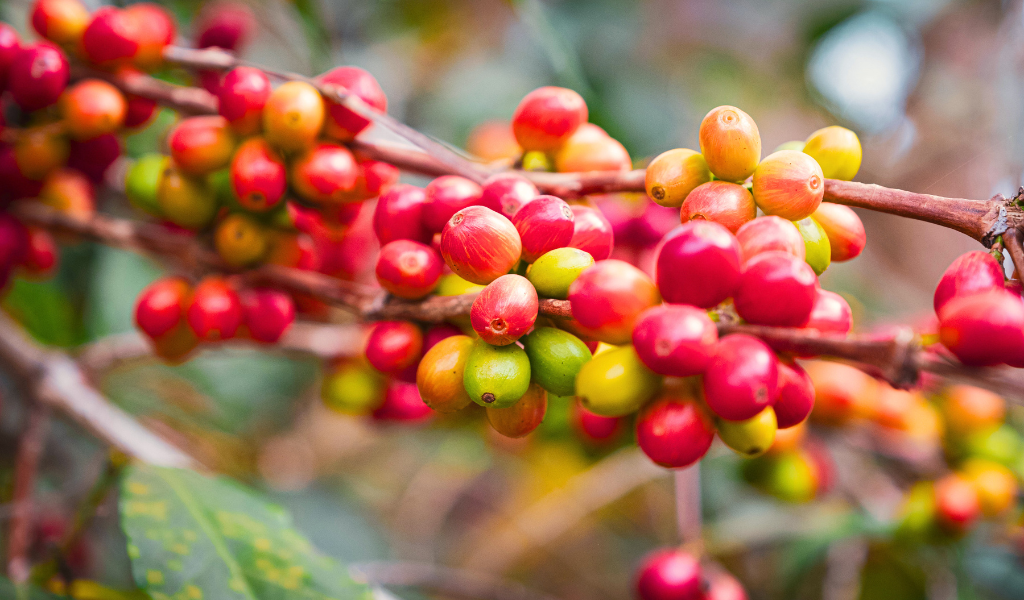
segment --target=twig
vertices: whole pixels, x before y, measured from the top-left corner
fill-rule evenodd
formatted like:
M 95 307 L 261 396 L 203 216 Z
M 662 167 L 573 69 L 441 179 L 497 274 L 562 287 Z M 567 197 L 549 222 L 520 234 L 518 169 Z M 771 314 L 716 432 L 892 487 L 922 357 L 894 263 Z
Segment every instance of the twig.
M 681 543 L 692 550 L 695 554 L 700 555 L 703 549 L 701 494 L 700 467 L 699 462 L 692 466 L 674 471 L 675 495 L 677 518 L 677 526 Z
M 1002 236 L 1005 247 L 1008 251 L 1018 277 L 1024 277 L 1024 248 L 1021 247 L 1024 242 L 1024 236 L 1021 235 L 1021 229 L 1013 228 L 1006 231 Z
M 38 473 L 39 464 L 48 432 L 51 408 L 47 405 L 33 402 L 30 409 L 28 421 L 20 438 L 14 471 L 13 510 L 7 548 L 7 573 L 15 583 L 25 583 L 30 573 L 29 554 L 34 523 L 33 491 Z
M 551 596 L 535 591 L 519 584 L 483 573 L 439 566 L 431 563 L 411 562 L 371 562 L 350 564 L 350 571 L 355 580 L 375 585 L 402 587 L 413 587 L 447 596 L 472 600 L 556 600 Z

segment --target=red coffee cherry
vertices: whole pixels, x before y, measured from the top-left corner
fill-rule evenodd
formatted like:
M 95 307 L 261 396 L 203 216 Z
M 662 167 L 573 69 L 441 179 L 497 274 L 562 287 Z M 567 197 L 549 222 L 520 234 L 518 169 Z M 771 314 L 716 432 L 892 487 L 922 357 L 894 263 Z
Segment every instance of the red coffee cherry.
M 263 71 L 252 67 L 240 66 L 227 73 L 218 85 L 218 110 L 220 115 L 226 119 L 236 133 L 244 136 L 259 133 L 262 127 L 262 113 L 272 90 L 269 79 Z
M 47 230 L 28 226 L 26 230 L 27 243 L 26 255 L 22 264 L 28 275 L 39 278 L 51 275 L 55 270 L 58 262 L 59 254 L 57 246 L 53 237 Z
M 735 237 L 723 226 L 716 223 L 703 221 L 692 221 L 676 228 L 666 236 L 657 252 L 656 265 L 656 277 L 660 291 L 666 302 L 693 305 L 702 308 L 712 308 L 733 294 L 740 282 L 740 247 Z
M 25 198 L 38 197 L 43 187 L 44 181 L 28 179 L 20 170 L 13 146 L 0 145 L 0 180 L 5 184 L 0 186 L 0 206 L 5 206 L 14 200 Z
M 381 249 L 376 268 L 376 276 L 381 286 L 395 296 L 412 300 L 421 298 L 429 294 L 435 287 L 442 273 L 442 259 L 434 249 L 421 243 L 408 240 L 396 240 L 387 244 Z
M 752 418 L 775 401 L 777 393 L 778 371 L 777 358 L 770 348 L 757 338 L 743 334 L 735 334 L 720 338 L 714 359 L 704 375 L 705 400 L 709 408 L 721 418 L 733 421 L 740 421 Z
M 568 298 L 573 316 L 594 338 L 613 344 L 624 344 L 630 341 L 635 321 L 644 310 L 659 303 L 660 299 L 655 283 L 642 271 L 626 262 L 613 259 L 596 262 L 596 263 L 582 271 L 569 288 Z
M 16 56 L 21 49 L 21 44 L 16 30 L 8 24 L 0 22 L 0 89 L 6 88 L 9 69 L 13 63 Z
M 571 209 L 574 214 L 574 228 L 573 235 L 568 245 L 587 252 L 597 261 L 605 260 L 611 255 L 614 245 L 614 234 L 610 223 L 599 210 L 591 207 L 579 205 L 572 205 Z
M 522 244 L 522 259 L 530 263 L 534 262 L 542 255 L 552 250 L 568 246 L 574 231 L 574 215 L 568 204 L 561 199 L 554 196 L 543 195 L 535 198 L 520 208 L 511 219 L 519 234 Z
M 1005 278 L 1003 268 L 995 258 L 987 252 L 978 250 L 966 253 L 957 258 L 945 271 L 936 288 L 934 296 L 934 307 L 936 314 L 940 313 L 945 305 L 955 297 L 969 295 L 980 292 L 1003 288 Z
M 230 1 L 219 1 L 206 5 L 197 19 L 196 30 L 196 47 L 201 48 L 218 47 L 226 50 L 239 52 L 247 45 L 257 28 L 257 21 L 252 11 L 246 3 Z
M 133 64 L 145 70 L 154 70 L 163 64 L 163 49 L 174 42 L 176 35 L 176 25 L 170 13 L 162 7 L 153 3 L 143 2 L 130 5 L 125 10 L 125 14 L 133 22 L 134 38 L 138 43 L 139 47 L 133 58 Z
M 317 82 L 339 87 L 359 98 L 373 110 L 384 114 L 387 109 L 387 98 L 377 81 L 371 74 L 360 68 L 352 66 L 341 66 L 333 69 L 319 76 Z M 327 135 L 338 140 L 349 141 L 369 126 L 370 121 L 339 104 L 328 102 L 328 114 L 325 131 Z
M 491 345 L 502 346 L 513 343 L 533 328 L 538 312 L 538 298 L 536 290 L 526 278 L 515 274 L 501 276 L 489 284 L 485 288 L 473 302 L 470 315 L 471 325 L 483 340 Z
M 810 378 L 801 366 L 794 362 L 778 361 L 777 397 L 773 407 L 776 416 L 778 429 L 785 429 L 795 426 L 806 420 L 814 407 L 815 391 L 813 384 Z
M 28 231 L 22 223 L 7 213 L 0 213 L 0 272 L 8 272 L 17 265 L 24 263 L 28 255 Z
M 126 62 L 136 56 L 140 49 L 137 19 L 133 18 L 123 9 L 108 6 L 101 8 L 92 14 L 92 18 L 82 35 L 82 48 L 85 59 L 97 65 L 106 66 Z
M 956 533 L 962 533 L 969 529 L 978 519 L 981 515 L 981 505 L 977 490 L 969 480 L 957 474 L 949 474 L 934 483 L 935 510 L 937 518 L 940 524 Z
M 709 580 L 709 587 L 706 593 L 705 600 L 749 600 L 747 593 L 737 579 L 731 575 L 725 572 L 711 573 Z
M 482 206 L 470 206 L 454 214 L 442 231 L 440 242 L 440 251 L 448 267 L 463 279 L 481 285 L 485 285 L 510 271 L 519 260 L 522 250 L 520 237 L 514 225 L 504 216 Z
M 100 135 L 113 133 L 124 125 L 127 111 L 127 102 L 119 90 L 107 82 L 95 79 L 86 79 L 67 89 L 60 99 L 60 108 L 69 136 L 79 140 L 90 139 Z
M 1005 363 L 1018 364 L 1024 361 L 1024 303 L 1021 298 L 1001 289 L 955 297 L 945 304 L 939 316 L 939 333 L 941 342 L 964 364 L 970 366 L 992 366 Z
M 389 421 L 409 423 L 427 420 L 433 416 L 433 411 L 423 401 L 415 384 L 403 382 L 393 381 L 389 385 L 386 391 L 383 403 L 372 412 L 372 419 L 380 421 Z
M 357 188 L 361 188 L 369 198 L 375 197 L 384 192 L 398 182 L 400 174 L 399 169 L 393 165 L 384 162 L 372 160 L 363 160 L 359 164 L 362 171 L 361 178 L 357 184 Z
M 73 46 L 78 43 L 90 19 L 88 11 L 79 0 L 36 0 L 30 14 L 30 22 L 33 28 L 40 36 L 57 44 L 68 46 Z
M 647 248 L 656 246 L 672 229 L 679 225 L 679 221 L 677 211 L 671 208 L 664 207 L 654 203 L 646 203 L 643 212 L 633 220 L 630 230 L 631 241 L 639 248 Z
M 248 289 L 243 291 L 239 295 L 243 311 L 243 319 L 251 339 L 265 343 L 276 343 L 288 329 L 294 321 L 296 311 L 294 302 L 290 295 L 278 290 L 266 288 L 267 289 Z
M 663 549 L 646 557 L 637 572 L 635 587 L 638 600 L 705 600 L 703 574 L 699 562 L 692 554 L 676 549 Z
M 365 354 L 369 363 L 378 370 L 385 373 L 394 373 L 416 364 L 422 355 L 424 340 L 422 331 L 413 323 L 406 321 L 383 321 L 375 324 L 373 329 L 367 340 Z
M 124 123 L 124 127 L 129 129 L 142 128 L 150 122 L 156 111 L 157 104 L 155 100 L 134 95 L 128 94 L 125 97 L 127 102 Z
M 320 204 L 341 204 L 347 200 L 347 196 L 355 187 L 358 175 L 358 167 L 352 154 L 347 148 L 329 143 L 321 143 L 308 150 L 297 158 L 291 168 L 291 182 L 296 192 L 307 201 Z
M 782 251 L 790 254 L 803 261 L 806 256 L 806 249 L 804 241 L 799 231 L 791 221 L 775 216 L 766 216 L 756 218 L 740 227 L 735 234 L 741 250 L 741 255 L 744 263 L 762 252 L 773 251 Z
M 165 277 L 154 282 L 145 288 L 139 296 L 136 302 L 135 313 L 135 322 L 138 328 L 149 337 L 154 339 L 162 337 L 171 332 L 177 327 L 184 322 L 185 312 L 188 305 L 191 293 L 191 285 L 181 277 Z
M 857 214 L 849 207 L 828 202 L 822 202 L 811 216 L 824 230 L 830 242 L 832 262 L 842 262 L 850 260 L 858 256 L 866 246 L 866 235 L 863 224 Z
M 744 186 L 723 181 L 710 181 L 699 186 L 688 194 L 681 207 L 680 219 L 682 223 L 698 219 L 716 222 L 724 226 L 735 235 L 741 227 L 755 218 L 757 209 L 752 196 Z
M 455 213 L 467 207 L 479 204 L 481 199 L 482 189 L 478 184 L 459 176 L 449 175 L 436 178 L 428 184 L 425 190 L 425 202 L 423 208 L 423 217 L 425 226 L 432 232 L 440 232 Z
M 647 309 L 638 318 L 632 334 L 632 341 L 637 354 L 645 365 L 656 373 L 667 376 L 686 377 L 702 374 L 712 362 L 718 338 L 717 329 L 705 311 L 694 307 L 682 305 L 662 305 Z
M 825 333 L 835 333 L 843 335 L 849 333 L 852 328 L 852 311 L 847 301 L 841 296 L 833 292 L 817 288 L 812 310 L 809 319 L 802 327 L 815 330 Z
M 521 207 L 538 196 L 539 192 L 534 184 L 521 176 L 511 173 L 500 173 L 493 176 L 484 182 L 479 203 L 511 219 Z
M 433 236 L 424 226 L 422 218 L 423 205 L 425 201 L 424 189 L 408 184 L 397 184 L 382 194 L 378 200 L 375 210 L 373 223 L 375 234 L 382 245 L 397 239 L 407 239 L 429 244 Z
M 241 144 L 231 160 L 230 172 L 232 186 L 240 204 L 246 209 L 256 211 L 266 211 L 274 207 L 283 199 L 287 185 L 286 167 L 282 158 L 262 138 L 254 137 Z
M 591 412 L 585 408 L 576 400 L 572 400 L 571 411 L 571 422 L 575 431 L 585 440 L 593 444 L 606 444 L 614 441 L 624 429 L 625 418 L 621 417 L 608 417 Z
M 219 116 L 199 116 L 183 119 L 168 135 L 168 144 L 171 156 L 177 166 L 185 173 L 195 176 L 204 175 L 228 166 L 231 162 L 235 147 L 234 137 L 226 120 Z
M 512 126 L 515 137 L 521 147 L 525 150 L 549 151 L 558 149 L 588 118 L 588 110 L 585 102 L 581 96 L 573 90 L 558 87 L 549 86 L 536 89 L 525 96 L 518 106 L 513 116 Z
M 104 182 L 107 171 L 110 167 L 123 153 L 122 143 L 116 134 L 105 134 L 90 139 L 81 141 L 71 140 L 66 167 L 79 171 L 88 177 L 93 183 L 98 185 Z
M 798 327 L 806 323 L 814 306 L 818 282 L 813 270 L 807 263 L 785 252 L 771 251 L 759 254 L 745 264 L 738 286 L 734 294 L 734 302 L 738 315 L 752 324 Z
M 513 161 L 523 154 L 522 148 L 518 144 L 513 133 L 510 122 L 501 120 L 488 120 L 477 125 L 468 135 L 465 146 L 468 153 L 485 161 Z M 498 210 L 491 206 L 487 207 Z
M 243 311 L 240 300 L 235 290 L 219 277 L 209 277 L 200 282 L 194 289 L 186 314 L 187 322 L 192 330 L 200 340 L 209 341 L 227 340 L 235 336 L 243 321 Z
M 7 88 L 15 102 L 25 111 L 35 111 L 55 104 L 67 86 L 70 75 L 69 64 L 63 52 L 55 46 L 47 42 L 39 42 L 18 51 L 10 65 L 7 75 Z
M 702 412 L 695 401 L 667 396 L 654 401 L 642 410 L 637 419 L 636 430 L 637 443 L 643 452 L 655 463 L 666 468 L 680 468 L 689 466 L 700 460 L 707 452 L 714 438 L 714 428 L 710 418 Z

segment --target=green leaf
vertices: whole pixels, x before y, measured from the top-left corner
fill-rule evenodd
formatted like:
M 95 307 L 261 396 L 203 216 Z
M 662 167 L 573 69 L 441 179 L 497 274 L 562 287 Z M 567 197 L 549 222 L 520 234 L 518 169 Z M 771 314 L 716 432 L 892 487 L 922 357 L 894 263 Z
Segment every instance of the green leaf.
M 12 581 L 0 575 L 0 598 L 15 600 L 61 600 L 61 597 L 42 590 L 33 586 L 23 586 L 19 589 Z
M 274 600 L 306 599 L 339 600 L 372 598 L 370 588 L 353 581 L 344 566 L 318 552 L 305 537 L 293 528 L 289 514 L 227 478 L 210 478 L 191 471 L 138 465 L 131 468 L 122 482 L 120 502 L 121 523 L 128 540 L 128 551 L 136 583 L 156 600 Z
M 76 314 L 76 310 L 70 298 L 55 280 L 35 281 L 15 277 L 9 292 L 3 302 L 3 307 L 30 332 L 33 337 L 44 344 L 65 347 L 76 345 L 84 340 L 81 323 Z

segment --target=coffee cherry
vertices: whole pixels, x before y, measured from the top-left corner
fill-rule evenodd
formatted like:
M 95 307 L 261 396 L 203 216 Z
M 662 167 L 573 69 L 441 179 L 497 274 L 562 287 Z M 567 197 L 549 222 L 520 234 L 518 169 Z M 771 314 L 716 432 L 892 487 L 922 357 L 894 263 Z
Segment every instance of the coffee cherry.
M 567 246 L 572 238 L 574 230 L 574 215 L 568 204 L 558 197 L 543 195 L 535 198 L 520 208 L 511 219 L 520 235 L 522 246 L 522 259 L 531 263 L 549 251 Z
M 645 174 L 645 188 L 648 195 L 659 205 L 669 207 L 680 207 L 691 192 L 699 186 L 711 180 L 711 173 L 706 162 L 701 154 L 692 150 L 680 148 L 667 151 L 656 157 L 647 167 Z
M 818 491 L 819 484 L 818 477 L 818 470 L 811 456 L 805 452 L 799 450 L 778 455 L 772 462 L 764 484 L 764 491 L 769 494 L 785 502 L 800 503 L 808 502 L 814 498 Z
M 413 323 L 406 321 L 383 321 L 376 324 L 367 340 L 365 354 L 368 362 L 379 371 L 386 373 L 395 373 L 405 368 L 416 364 L 422 355 L 423 345 L 423 335 L 421 330 Z
M 104 182 L 108 170 L 122 154 L 123 148 L 118 136 L 113 134 L 106 134 L 82 141 L 72 140 L 66 166 L 78 170 L 87 176 L 93 183 L 98 185 Z
M 670 396 L 666 396 L 655 401 L 645 408 L 637 418 L 636 429 L 636 437 L 639 447 L 652 461 L 661 466 L 669 468 L 680 468 L 690 466 L 702 458 L 711 446 L 714 436 L 714 426 L 694 401 Z
M 793 222 L 803 239 L 805 251 L 805 260 L 819 277 L 828 268 L 831 262 L 831 247 L 829 239 L 824 230 L 812 217 Z
M 283 159 L 262 138 L 254 137 L 241 144 L 235 153 L 230 165 L 231 185 L 240 205 L 248 210 L 265 212 L 276 206 L 283 199 L 287 185 L 286 170 Z
M 752 174 L 760 161 L 761 151 L 761 142 L 757 126 L 748 114 L 737 108 L 725 105 L 711 110 L 702 120 L 699 131 L 699 139 L 701 152 L 711 171 L 718 179 L 734 182 L 743 181 Z
M 196 28 L 196 48 L 217 47 L 238 53 L 247 45 L 257 28 L 257 21 L 249 6 L 241 2 L 219 0 L 205 6 L 197 19 Z
M 534 184 L 521 176 L 510 173 L 498 173 L 483 183 L 479 204 L 498 212 L 511 219 L 520 207 L 537 197 L 540 193 Z
M 259 133 L 262 127 L 262 112 L 272 92 L 270 81 L 264 72 L 253 67 L 239 66 L 224 75 L 218 89 L 218 110 L 220 115 L 227 120 L 234 131 L 240 135 L 251 135 Z
M 470 315 L 471 325 L 480 337 L 489 344 L 501 346 L 512 344 L 532 328 L 536 320 L 538 312 L 538 297 L 535 289 L 525 277 L 508 273 L 489 283 L 472 304 Z
M 540 296 L 549 298 L 566 299 L 571 285 L 578 277 L 582 271 L 594 264 L 594 260 L 588 253 L 578 249 L 567 247 L 549 251 L 537 259 L 529 268 L 526 275 L 527 279 L 533 284 Z
M 358 175 L 358 167 L 352 154 L 347 148 L 333 144 L 321 143 L 308 150 L 297 158 L 291 167 L 290 180 L 295 191 L 305 200 L 319 204 L 341 204 L 347 200 L 347 196 L 355 187 Z
M 944 401 L 941 405 L 945 422 L 950 432 L 956 435 L 964 435 L 969 433 L 994 429 L 1004 421 L 1006 413 L 1006 402 L 999 396 L 987 390 L 967 385 L 955 385 L 948 388 L 944 393 Z
M 253 265 L 259 263 L 265 256 L 269 249 L 269 243 L 268 234 L 260 223 L 247 215 L 240 213 L 232 213 L 225 218 L 218 225 L 214 235 L 214 245 L 219 255 L 230 267 L 239 268 Z
M 549 172 L 554 170 L 553 160 L 545 153 L 540 151 L 529 151 L 524 153 L 520 161 L 522 170 L 536 172 Z
M 866 235 L 863 224 L 855 212 L 849 207 L 828 202 L 822 202 L 812 216 L 827 234 L 831 250 L 831 262 L 843 262 L 857 257 L 863 250 L 866 244 Z
M 514 225 L 504 216 L 482 206 L 470 206 L 455 213 L 444 227 L 440 241 L 440 250 L 445 262 L 453 272 L 462 278 L 473 283 L 485 285 L 510 271 L 518 261 L 522 250 L 521 241 Z
M 413 422 L 423 421 L 432 417 L 432 411 L 422 400 L 417 389 L 414 384 L 396 381 L 392 381 L 388 386 L 382 404 L 371 412 L 374 419 L 380 421 Z
M 586 409 L 575 399 L 571 399 L 570 416 L 570 422 L 577 434 L 585 441 L 595 445 L 605 445 L 614 441 L 625 429 L 624 425 L 625 419 L 621 417 L 608 417 L 596 414 Z
M 225 340 L 234 337 L 242 323 L 243 312 L 240 300 L 236 292 L 220 277 L 208 277 L 199 283 L 193 291 L 186 313 L 187 322 L 192 330 L 200 340 L 209 341 Z
M 869 406 L 877 394 L 877 381 L 854 367 L 837 363 L 820 361 L 808 364 L 806 371 L 813 383 L 815 398 L 813 416 L 815 420 L 830 424 L 840 425 L 865 414 Z
M 571 89 L 547 86 L 536 89 L 525 96 L 518 106 L 513 116 L 512 127 L 516 140 L 524 150 L 552 151 L 557 149 L 564 144 L 580 125 L 587 121 L 588 113 L 586 103 L 580 95 Z
M 962 533 L 969 529 L 980 516 L 981 508 L 978 493 L 970 481 L 958 474 L 949 474 L 935 482 L 934 487 L 936 517 L 940 524 L 954 533 Z
M 161 215 L 176 225 L 193 230 L 203 229 L 212 222 L 216 215 L 218 205 L 215 192 L 204 180 L 190 177 L 180 171 L 171 161 L 163 172 L 157 192 L 157 199 Z
M 172 158 L 180 170 L 189 175 L 201 176 L 226 167 L 231 163 L 235 147 L 235 140 L 226 120 L 219 116 L 200 116 L 183 119 L 168 135 L 168 144 Z
M 804 422 L 814 409 L 815 393 L 814 385 L 806 372 L 798 363 L 779 360 L 777 364 L 778 373 L 777 388 L 777 397 L 773 406 L 778 429 L 782 430 L 794 427 Z
M 600 137 L 580 136 L 578 131 L 557 152 L 555 156 L 555 169 L 559 172 L 625 171 L 632 169 L 632 162 L 627 150 L 620 142 L 606 135 Z
M 772 446 L 778 427 L 775 413 L 772 407 L 767 407 L 752 418 L 741 421 L 720 420 L 717 427 L 718 435 L 727 446 L 745 458 L 752 458 L 762 455 Z
M 503 346 L 492 346 L 481 340 L 475 340 L 466 363 L 463 382 L 466 392 L 475 403 L 487 407 L 507 408 L 516 403 L 527 391 L 530 384 L 531 368 L 528 356 L 522 348 L 514 344 Z
M 920 541 L 931 533 L 935 522 L 935 497 L 932 481 L 919 481 L 913 485 L 905 497 L 899 510 L 897 535 L 901 538 Z
M 15 102 L 25 111 L 35 111 L 55 104 L 67 86 L 70 76 L 69 65 L 63 51 L 46 41 L 21 48 L 15 55 L 7 72 L 7 88 Z
M 21 44 L 16 30 L 8 24 L 0 22 L 0 89 L 6 88 L 9 69 L 13 63 L 16 56 L 21 49 Z
M 654 553 L 645 558 L 637 573 L 635 585 L 636 594 L 639 600 L 705 600 L 703 574 L 698 559 L 686 552 L 674 549 L 665 549 Z
M 962 469 L 962 473 L 974 487 L 978 496 L 981 513 L 986 517 L 993 518 L 1004 514 L 1015 505 L 1018 487 L 1014 473 L 1004 466 L 997 463 L 981 459 L 973 459 L 966 462 Z
M 30 22 L 33 28 L 40 36 L 57 44 L 68 46 L 73 46 L 77 45 L 90 19 L 88 11 L 79 0 L 36 0 L 30 14 Z
M 161 211 L 158 201 L 158 191 L 164 171 L 168 169 L 170 162 L 170 158 L 158 153 L 151 153 L 142 156 L 134 162 L 127 172 L 125 182 L 125 191 L 128 198 L 134 207 L 152 215 L 160 215 Z M 84 182 L 88 183 L 84 176 L 78 175 Z
M 303 150 L 312 146 L 322 130 L 325 116 L 324 102 L 318 91 L 308 83 L 297 81 L 289 81 L 272 91 L 265 104 L 263 111 L 263 124 L 265 139 L 274 147 L 284 152 L 293 152 Z
M 705 600 L 749 600 L 747 593 L 737 579 L 731 575 L 725 572 L 720 572 L 711 574 L 709 587 L 705 595 Z
M 614 244 L 614 236 L 611 225 L 598 209 L 581 205 L 574 205 L 570 207 L 574 214 L 574 228 L 573 235 L 569 243 L 570 247 L 585 251 L 592 256 L 593 260 L 598 261 L 605 260 L 611 255 Z
M 630 344 L 602 352 L 583 365 L 576 377 L 576 393 L 585 408 L 599 415 L 614 417 L 626 415 L 636 411 L 652 398 L 661 388 L 662 378 L 648 369 L 640 360 L 634 348 Z
M 423 226 L 422 213 L 425 196 L 423 189 L 409 184 L 397 184 L 382 194 L 376 205 L 373 221 L 374 232 L 382 245 L 397 239 L 406 239 L 426 243 L 431 241 L 433 235 Z
M 781 251 L 792 255 L 801 260 L 805 260 L 806 246 L 800 232 L 793 222 L 774 216 L 766 216 L 757 218 L 742 226 L 736 233 L 737 240 L 740 245 L 742 259 L 744 263 L 760 253 L 768 251 Z
M 817 130 L 808 137 L 805 144 L 801 150 L 813 158 L 820 165 L 825 178 L 849 181 L 857 174 L 862 160 L 862 150 L 860 142 L 856 134 L 851 130 L 838 126 L 831 126 Z
M 381 286 L 396 297 L 413 300 L 419 299 L 429 294 L 437 284 L 442 272 L 442 259 L 434 249 L 421 243 L 408 240 L 396 240 L 387 244 L 381 249 L 375 270 L 377 279 Z
M 849 333 L 852 328 L 852 311 L 847 301 L 841 296 L 835 293 L 818 288 L 809 320 L 802 326 L 825 333 L 835 333 L 843 335 Z
M 464 335 L 454 335 L 438 341 L 426 351 L 417 368 L 416 381 L 419 392 L 424 402 L 433 409 L 442 413 L 454 412 L 466 407 L 471 401 L 465 389 L 463 381 L 467 362 L 474 343 L 472 338 Z M 428 339 L 424 345 L 429 345 Z
M 465 146 L 468 153 L 486 162 L 505 161 L 512 162 L 522 155 L 523 151 L 516 140 L 509 121 L 495 120 L 487 120 L 474 127 L 467 137 Z M 487 206 L 493 210 L 499 210 L 491 206 Z
M 140 49 L 137 20 L 129 16 L 126 10 L 114 7 L 102 7 L 94 13 L 82 36 L 82 49 L 85 59 L 97 65 L 108 66 L 126 62 L 136 56 Z
M 168 277 L 159 279 L 148 286 L 141 292 L 137 299 L 135 309 L 135 323 L 138 328 L 149 337 L 154 339 L 159 338 L 169 333 L 184 321 L 184 316 L 191 292 L 191 287 L 187 281 L 178 277 Z
M 575 394 L 577 376 L 583 365 L 591 359 L 591 352 L 581 340 L 572 334 L 552 327 L 537 327 L 522 340 L 527 354 L 530 360 L 533 380 L 550 393 L 561 396 L 570 396 Z
M 814 159 L 801 152 L 784 150 L 768 156 L 759 164 L 754 172 L 752 192 L 758 207 L 767 214 L 779 216 L 794 221 L 803 219 L 812 215 L 821 203 L 824 192 L 824 178 L 820 167 Z
M 939 315 L 939 333 L 941 342 L 964 364 L 970 366 L 991 366 L 1006 363 L 1018 363 L 1024 360 L 1024 303 L 1020 298 L 1001 289 L 965 296 L 958 296 L 946 303 Z
M 735 237 L 724 227 L 716 223 L 703 221 L 692 221 L 676 228 L 667 235 L 657 251 L 656 266 L 656 278 L 660 292 L 666 302 L 692 305 L 702 308 L 712 308 L 733 294 L 740 282 L 740 247 Z
M 42 189 L 44 182 L 27 178 L 20 170 L 14 148 L 0 144 L 0 181 L 4 181 L 4 185 L 0 186 L 0 205 L 5 206 L 13 200 L 38 196 Z
M 756 217 L 756 206 L 753 198 L 746 188 L 740 185 L 723 181 L 712 181 L 696 187 L 687 197 L 682 205 L 680 218 L 682 223 L 694 220 L 704 220 L 716 222 L 726 227 L 730 232 L 735 233 L 744 225 Z
M 445 227 L 447 222 L 459 211 L 467 207 L 479 204 L 483 189 L 477 184 L 460 176 L 449 175 L 436 178 L 428 184 L 425 190 L 425 199 L 423 207 L 423 223 L 430 232 L 441 232 Z
M 488 406 L 486 410 L 487 419 L 492 428 L 502 435 L 511 438 L 522 438 L 535 430 L 542 422 L 546 413 L 548 404 L 547 392 L 539 385 L 533 382 L 519 401 L 507 408 L 499 408 Z
M 317 79 L 320 84 L 337 86 L 358 98 L 376 112 L 385 113 L 387 109 L 387 98 L 377 81 L 371 74 L 360 68 L 352 66 L 340 66 L 320 75 Z M 328 102 L 328 113 L 325 133 L 332 138 L 344 141 L 351 140 L 370 125 L 370 121 L 340 104 Z
M 643 312 L 637 320 L 632 336 L 632 341 L 638 355 L 647 367 L 658 374 L 677 377 L 687 377 L 702 374 L 712 362 L 718 337 L 717 330 L 705 311 L 690 306 L 674 305 L 662 305 L 650 308 Z
M 343 363 L 334 367 L 325 377 L 321 389 L 321 397 L 326 407 L 338 413 L 354 415 L 365 414 L 383 402 L 384 382 L 378 373 L 371 368 L 355 363 Z
M 269 288 L 245 289 L 239 295 L 243 311 L 243 321 L 246 326 L 250 338 L 256 341 L 264 343 L 276 343 L 294 322 L 296 310 L 291 296 L 284 292 Z
M 776 355 L 759 339 L 743 334 L 723 336 L 719 341 L 714 359 L 704 374 L 704 388 L 707 405 L 717 415 L 726 420 L 740 421 L 752 418 L 775 401 L 777 391 L 778 371 Z
M 141 129 L 150 123 L 156 111 L 157 105 L 156 101 L 151 99 L 126 93 L 126 111 L 123 126 L 128 129 Z
M 734 302 L 737 313 L 745 320 L 753 324 L 798 327 L 806 323 L 814 306 L 817 290 L 817 279 L 812 270 L 804 261 L 784 252 L 772 251 L 759 254 L 745 264 L 739 284 L 734 295 Z
M 34 278 L 46 278 L 53 274 L 56 269 L 59 256 L 59 252 L 54 238 L 47 230 L 33 227 L 26 227 L 26 248 L 25 257 L 21 264 L 27 275 Z
M 644 310 L 660 302 L 658 291 L 653 281 L 639 269 L 623 261 L 610 259 L 598 262 L 581 272 L 578 278 L 570 285 L 568 298 L 574 318 L 584 327 L 588 328 L 596 338 L 611 344 L 621 344 L 630 342 L 634 324 Z
M 93 79 L 87 79 L 76 84 L 65 91 L 60 100 L 60 108 L 68 133 L 76 139 L 88 139 L 104 134 L 116 132 L 124 123 L 127 109 L 125 98 L 115 87 L 104 81 Z
M 941 312 L 944 306 L 956 297 L 1003 288 L 1005 279 L 1002 265 L 990 254 L 984 251 L 972 251 L 958 257 L 945 271 L 937 286 L 934 296 L 934 307 L 937 314 Z
M 18 139 L 14 148 L 15 159 L 19 170 L 27 178 L 38 181 L 43 179 L 52 172 L 63 166 L 69 157 L 70 149 L 66 138 L 61 135 L 52 128 L 42 126 L 24 130 Z

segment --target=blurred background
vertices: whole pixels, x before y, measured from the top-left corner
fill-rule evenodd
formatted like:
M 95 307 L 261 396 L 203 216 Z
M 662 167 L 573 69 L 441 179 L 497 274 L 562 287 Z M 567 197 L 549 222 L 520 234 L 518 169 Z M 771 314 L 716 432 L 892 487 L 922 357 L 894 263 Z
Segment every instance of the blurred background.
M 594 121 L 626 146 L 637 165 L 671 147 L 697 147 L 697 129 L 703 115 L 718 104 L 735 104 L 755 118 L 767 151 L 830 124 L 843 124 L 860 134 L 866 158 L 856 180 L 944 196 L 975 198 L 1015 194 L 1024 173 L 1024 19 L 1020 2 L 1005 0 L 650 0 L 643 2 L 603 0 L 284 0 L 250 3 L 260 25 L 246 57 L 264 65 L 313 75 L 341 63 L 362 66 L 374 74 L 387 94 L 390 114 L 435 137 L 464 148 L 472 128 L 489 119 L 507 120 L 525 93 L 548 83 L 570 87 L 584 95 Z M 542 430 L 523 442 L 502 441 L 472 416 L 417 429 L 384 427 L 329 412 L 319 400 L 320 363 L 282 353 L 224 349 L 208 351 L 179 368 L 142 358 L 96 374 L 104 392 L 155 430 L 190 448 L 205 463 L 266 491 L 295 515 L 298 527 L 326 552 L 349 562 L 402 558 L 473 568 L 509 577 L 563 599 L 628 598 L 631 573 L 643 553 L 677 540 L 672 479 L 629 444 L 587 445 L 567 436 L 569 415 L 550 414 Z M 739 459 L 717 446 L 702 464 L 707 545 L 744 584 L 753 599 L 1023 598 L 1024 569 L 1006 538 L 983 529 L 962 545 L 905 552 L 881 542 L 886 523 L 840 491 L 806 505 L 782 504 L 741 483 Z M 862 211 L 869 242 L 860 259 L 830 267 L 821 284 L 848 297 L 856 312 L 856 330 L 928 318 L 935 282 L 954 257 L 981 246 L 950 229 Z M 58 279 L 44 283 L 19 281 L 4 304 L 47 343 L 71 347 L 130 330 L 135 294 L 161 273 L 157 265 L 123 252 L 81 244 L 70 249 Z M 41 508 L 57 522 L 80 502 L 107 460 L 105 450 L 71 426 L 56 422 L 44 461 Z M 128 585 L 130 577 L 114 503 L 108 502 L 89 533 L 84 566 L 96 579 Z M 24 416 L 17 392 L 5 383 L 0 485 L 9 489 L 15 433 Z M 24 32 L 28 0 L 4 0 L 0 16 Z M 169 1 L 185 36 L 201 2 Z M 148 131 L 128 146 L 150 149 L 160 131 Z

